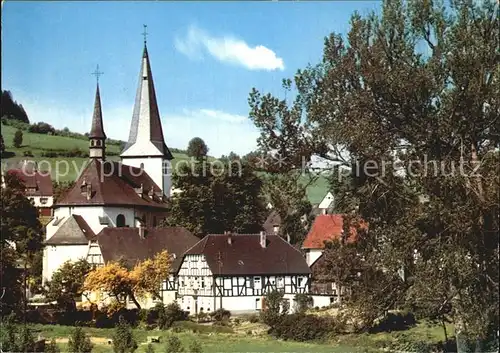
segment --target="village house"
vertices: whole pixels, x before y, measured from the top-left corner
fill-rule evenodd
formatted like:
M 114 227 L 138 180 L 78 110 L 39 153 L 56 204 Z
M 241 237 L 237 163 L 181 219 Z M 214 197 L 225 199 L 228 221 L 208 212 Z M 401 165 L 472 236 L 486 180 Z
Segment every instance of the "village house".
M 177 274 L 179 303 L 182 309 L 195 314 L 201 312 L 210 312 L 222 308 L 235 313 L 255 312 L 261 310 L 265 307 L 265 295 L 274 290 L 283 291 L 284 297 L 289 303 L 292 311 L 294 307 L 294 298 L 297 293 L 309 293 L 310 269 L 301 253 L 278 235 L 269 235 L 264 232 L 257 234 L 234 234 L 228 231 L 224 234 L 214 234 L 208 235 L 191 248 L 186 251 Z
M 52 217 L 52 207 L 54 199 L 53 188 L 50 172 L 40 171 L 37 168 L 37 164 L 33 162 L 23 161 L 21 166 L 18 168 L 9 169 L 7 172 L 11 174 L 15 174 L 25 187 L 25 195 L 33 204 L 37 209 L 40 217 Z M 6 187 L 3 178 L 3 172 L 2 174 L 2 187 Z
M 342 214 L 324 214 L 316 217 L 309 232 L 306 237 L 303 243 L 302 248 L 305 253 L 305 259 L 313 274 L 315 273 L 315 269 L 320 265 L 325 247 L 325 243 L 334 240 L 341 240 L 344 236 L 343 226 L 344 224 L 344 218 Z M 338 293 L 337 287 L 334 282 L 319 282 L 312 276 L 310 289 L 310 293 L 313 299 L 313 305 L 320 307 L 328 306 L 339 301 L 339 295 L 343 295 L 347 294 L 347 288 L 343 288 L 342 293 Z M 357 234 L 355 227 L 351 227 L 351 234 L 347 237 L 345 237 L 345 241 L 350 242 L 355 241 Z

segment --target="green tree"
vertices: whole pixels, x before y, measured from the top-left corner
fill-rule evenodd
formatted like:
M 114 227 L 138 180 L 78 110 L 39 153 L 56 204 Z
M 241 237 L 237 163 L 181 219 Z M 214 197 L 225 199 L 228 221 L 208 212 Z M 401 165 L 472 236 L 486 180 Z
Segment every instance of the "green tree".
M 166 353 L 180 353 L 184 352 L 184 349 L 180 340 L 177 336 L 173 335 L 172 335 L 167 339 Z
M 288 302 L 284 298 L 284 293 L 280 291 L 274 290 L 267 293 L 265 297 L 265 309 L 261 313 L 261 318 L 263 322 L 273 328 L 280 323 L 281 320 L 288 315 L 289 310 L 289 306 Z
M 273 209 L 277 211 L 281 219 L 281 226 L 279 232 L 281 236 L 285 237 L 289 236 L 291 244 L 300 244 L 304 239 L 310 227 L 312 219 L 311 213 L 312 207 L 306 196 L 306 189 L 307 185 L 301 182 L 302 173 L 294 171 L 269 174 L 264 178 L 263 193 L 265 197 L 272 205 Z
M 404 303 L 413 304 L 433 298 L 442 298 L 442 305 L 450 304 L 452 317 L 456 325 L 459 351 L 466 350 L 467 341 L 486 343 L 492 332 L 498 330 L 499 211 L 498 194 L 500 127 L 498 123 L 500 85 L 497 53 L 499 32 L 498 3 L 494 1 L 452 1 L 446 8 L 441 1 L 392 1 L 383 2 L 381 14 L 353 15 L 348 35 L 330 34 L 324 41 L 324 51 L 321 63 L 298 72 L 293 82 L 298 93 L 290 106 L 285 100 L 253 90 L 250 95 L 250 116 L 262 133 L 258 143 L 266 148 L 278 149 L 290 162 L 290 169 L 297 168 L 297 160 L 316 154 L 336 162 L 351 171 L 349 178 L 335 185 L 342 192 L 337 198 L 340 208 L 349 213 L 353 212 L 368 223 L 371 241 L 366 244 L 363 255 L 369 267 L 360 280 L 357 298 L 383 311 Z M 425 288 L 423 293 L 410 289 Z M 478 343 L 476 349 L 485 350 Z
M 227 230 L 243 233 L 254 233 L 260 231 L 265 215 L 264 201 L 261 194 L 262 183 L 251 168 L 236 161 L 227 164 L 219 163 L 210 164 L 200 161 L 189 167 L 184 165 L 174 177 L 174 184 L 183 192 L 172 196 L 170 210 L 166 224 L 185 227 L 194 233 L 200 235 L 211 233 L 222 233 Z
M 76 311 L 76 304 L 75 299 L 82 296 L 84 291 L 83 288 L 87 274 L 92 270 L 91 265 L 86 260 L 82 259 L 75 262 L 66 261 L 52 276 L 51 281 L 47 283 L 47 288 L 46 297 L 51 301 L 57 301 L 58 305 L 66 311 Z
M 91 342 L 90 338 L 86 335 L 81 327 L 75 327 L 68 341 L 68 351 L 78 353 L 89 353 L 93 350 L 93 345 Z
M 303 293 L 297 293 L 294 298 L 295 304 L 295 311 L 299 313 L 304 313 L 313 306 L 313 299 L 310 295 Z
M 361 257 L 359 248 L 356 243 L 352 243 L 341 240 L 326 242 L 324 251 L 321 257 L 313 268 L 313 279 L 314 283 L 327 283 L 325 284 L 335 283 L 338 296 L 339 304 L 341 304 L 345 293 L 348 293 L 352 287 L 357 281 L 358 277 L 365 266 Z
M 13 140 L 13 145 L 15 148 L 19 148 L 22 146 L 23 140 L 23 133 L 21 130 L 17 130 L 14 135 Z
M 15 173 L 6 172 L 4 175 L 5 189 L 4 187 L 0 196 L 1 200 L 0 216 L 2 220 L 0 227 L 0 234 L 2 234 L 0 245 L 0 250 L 2 259 L 1 264 L 1 270 L 2 286 L 10 289 L 5 292 L 0 304 L 3 313 L 7 314 L 18 305 L 20 304 L 20 299 L 24 298 L 22 293 L 23 277 L 23 271 L 18 267 L 31 267 L 34 260 L 34 255 L 42 250 L 42 231 L 38 216 L 37 210 L 25 196 L 25 187 Z
M 116 353 L 131 353 L 135 351 L 138 347 L 138 346 L 133 335 L 132 329 L 123 316 L 120 316 L 118 324 L 116 326 L 115 331 L 112 338 L 113 342 L 113 351 Z
M 207 156 L 209 150 L 206 144 L 201 138 L 197 137 L 193 138 L 189 142 L 187 149 L 187 155 L 194 158 L 198 160 L 200 160 Z

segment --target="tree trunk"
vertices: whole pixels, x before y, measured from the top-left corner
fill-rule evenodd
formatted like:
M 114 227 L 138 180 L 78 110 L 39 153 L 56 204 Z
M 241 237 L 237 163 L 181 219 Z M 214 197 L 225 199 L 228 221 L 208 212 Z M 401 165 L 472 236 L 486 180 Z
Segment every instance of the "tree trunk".
M 132 301 L 133 301 L 134 305 L 136 305 L 137 309 L 139 309 L 140 311 L 141 307 L 139 303 L 135 297 L 133 293 L 129 293 L 129 296 Z

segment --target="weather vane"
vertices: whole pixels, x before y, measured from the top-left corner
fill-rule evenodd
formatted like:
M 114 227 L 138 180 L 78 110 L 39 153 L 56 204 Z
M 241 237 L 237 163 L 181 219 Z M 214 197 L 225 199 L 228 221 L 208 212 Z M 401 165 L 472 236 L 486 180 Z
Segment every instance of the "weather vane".
M 148 36 L 147 29 L 147 25 L 145 24 L 143 25 L 144 29 L 143 33 L 141 33 L 144 37 L 144 44 L 146 44 L 147 40 L 147 34 Z
M 95 75 L 97 80 L 97 83 L 99 83 L 99 76 L 103 75 L 104 73 L 99 71 L 99 65 L 97 65 L 96 70 L 96 71 L 91 74 L 94 75 Z

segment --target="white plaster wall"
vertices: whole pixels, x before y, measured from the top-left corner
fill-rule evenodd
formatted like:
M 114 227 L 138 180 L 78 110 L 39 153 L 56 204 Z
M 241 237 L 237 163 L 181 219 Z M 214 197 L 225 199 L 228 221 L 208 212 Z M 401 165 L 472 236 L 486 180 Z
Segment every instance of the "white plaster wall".
M 329 208 L 331 204 L 334 200 L 334 197 L 332 193 L 330 192 L 328 192 L 326 196 L 324 198 L 320 203 L 318 207 L 320 209 L 325 209 Z
M 88 244 L 84 245 L 66 245 L 50 246 L 46 246 L 44 250 L 44 264 L 43 273 L 44 281 L 51 279 L 52 275 L 64 262 L 69 261 L 76 261 L 82 258 L 86 258 L 88 250 Z
M 170 197 L 172 184 L 171 178 L 172 174 L 171 165 L 170 161 L 164 159 L 161 156 L 157 157 L 129 158 L 122 155 L 122 160 L 123 164 L 135 167 L 140 168 L 142 162 L 144 165 L 144 170 L 158 186 L 162 189 L 163 193 L 166 197 Z M 166 173 L 164 173 L 164 162 L 166 165 Z M 129 150 L 124 153 L 128 154 Z M 146 153 L 138 153 L 140 155 Z M 133 149 L 135 145 L 130 148 Z
M 326 307 L 332 304 L 332 302 L 330 298 L 334 298 L 333 296 L 321 295 L 312 295 L 313 303 L 313 307 L 320 307 L 318 308 Z
M 306 251 L 306 261 L 309 267 L 310 266 L 317 260 L 318 260 L 321 255 L 322 255 L 323 251 L 322 249 L 310 249 Z
M 40 207 L 52 207 L 53 203 L 53 197 L 51 196 L 28 196 L 29 199 L 33 201 L 35 207 L 39 208 Z M 46 202 L 44 203 L 41 202 L 41 199 L 46 199 Z
M 118 214 L 122 214 L 125 216 L 126 224 L 134 228 L 136 212 L 133 207 L 128 208 L 126 207 L 113 207 L 91 206 L 84 206 L 68 207 L 59 207 L 54 210 L 54 220 L 50 222 L 47 228 L 47 238 L 53 235 L 58 228 L 51 227 L 57 217 L 67 217 L 74 214 L 82 216 L 94 232 L 97 235 L 106 225 L 100 224 L 99 217 L 107 216 L 110 220 L 109 227 L 116 227 L 116 218 Z M 64 221 L 58 224 L 58 226 L 62 225 Z

